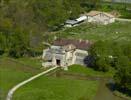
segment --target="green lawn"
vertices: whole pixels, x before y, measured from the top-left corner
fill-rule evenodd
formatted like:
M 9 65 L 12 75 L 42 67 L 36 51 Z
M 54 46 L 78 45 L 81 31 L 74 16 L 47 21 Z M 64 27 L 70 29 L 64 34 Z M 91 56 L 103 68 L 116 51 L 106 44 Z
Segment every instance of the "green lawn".
M 34 68 L 39 69 L 42 67 L 42 61 L 41 63 L 40 59 L 35 58 L 31 57 L 33 58 L 28 57 L 24 57 L 22 58 L 16 59 L 17 61 L 26 65 Z
M 68 69 L 67 73 L 73 73 L 82 74 L 90 76 L 94 76 L 107 77 L 113 77 L 113 76 L 115 72 L 116 71 L 112 68 L 110 68 L 109 72 L 104 72 L 96 71 L 93 69 L 88 67 L 77 65 L 71 65 L 73 66 L 69 66 L 69 71 Z
M 0 58 L 0 100 L 5 100 L 5 96 L 6 96 L 9 89 L 13 87 L 13 86 L 26 79 L 27 79 L 35 74 L 39 72 L 40 71 L 33 68 L 31 68 L 27 66 L 22 65 L 18 63 L 14 62 L 7 58 Z
M 81 39 L 88 40 L 86 39 L 94 41 L 100 40 L 104 41 L 102 40 L 118 41 L 120 42 L 127 41 L 131 41 L 131 22 L 117 22 L 107 25 L 100 25 L 88 24 L 90 23 L 83 24 L 79 26 L 71 28 L 69 28 L 56 32 L 56 34 L 54 34 L 58 37 L 63 38 L 66 38 Z
M 53 100 L 62 100 L 60 99 L 67 100 L 90 100 L 95 96 L 98 86 L 98 81 L 94 81 L 76 80 L 64 79 L 60 78 L 48 77 L 43 76 L 29 83 L 23 87 L 22 87 L 15 93 L 13 97 L 14 97 L 13 100 Z M 0 61 L 0 100 L 5 100 L 7 93 L 12 87 L 21 82 L 38 73 L 41 71 L 34 67 L 29 67 L 32 66 L 30 64 L 31 60 L 25 59 L 24 58 L 18 59 L 13 60 L 9 58 L 2 58 L 1 56 Z M 25 65 L 18 62 L 16 61 L 25 62 Z M 28 66 L 26 65 L 30 65 L 30 66 Z M 82 92 L 81 90 L 82 88 Z
M 13 100 L 92 100 L 96 93 L 98 86 L 98 81 L 93 81 L 77 80 L 73 80 L 60 78 L 50 77 L 45 77 L 43 76 L 39 78 L 26 85 L 18 90 L 16 92 L 14 96 Z

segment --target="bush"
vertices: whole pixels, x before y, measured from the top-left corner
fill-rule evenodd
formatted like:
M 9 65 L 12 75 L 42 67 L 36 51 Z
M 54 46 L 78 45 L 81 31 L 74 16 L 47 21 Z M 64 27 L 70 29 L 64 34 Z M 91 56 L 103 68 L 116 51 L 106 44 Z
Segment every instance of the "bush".
M 128 90 L 131 90 L 131 65 L 130 61 L 127 56 L 121 56 L 117 59 L 116 68 L 117 66 L 117 71 L 114 77 L 116 85 L 118 88 L 119 89 L 120 89 L 125 92 Z
M 100 59 L 96 61 L 96 65 L 94 66 L 96 66 L 96 70 L 102 71 L 105 72 L 109 71 L 109 67 L 110 67 L 105 60 L 106 59 L 101 58 L 103 59 Z
M 127 95 L 122 93 L 118 91 L 114 91 L 113 94 L 121 98 L 123 98 L 127 100 L 131 100 L 131 97 L 127 96 Z
M 121 11 L 121 16 L 119 17 L 124 18 L 131 19 L 131 12 L 127 11 L 123 10 L 125 11 Z
M 0 55 L 3 55 L 4 54 L 4 50 L 0 50 Z

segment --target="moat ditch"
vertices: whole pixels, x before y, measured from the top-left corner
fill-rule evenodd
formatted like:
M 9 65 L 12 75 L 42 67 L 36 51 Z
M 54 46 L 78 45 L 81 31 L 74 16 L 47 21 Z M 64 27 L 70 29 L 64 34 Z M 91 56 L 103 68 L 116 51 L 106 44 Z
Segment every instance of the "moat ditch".
M 108 77 L 103 77 L 93 76 L 89 76 L 82 74 L 70 73 L 60 70 L 56 70 L 52 72 L 47 74 L 47 76 L 52 77 L 62 78 L 69 79 L 85 80 L 98 81 L 99 81 L 99 85 L 96 95 L 93 100 L 127 100 L 116 96 L 113 94 L 114 86 L 112 84 L 114 83 L 112 78 Z

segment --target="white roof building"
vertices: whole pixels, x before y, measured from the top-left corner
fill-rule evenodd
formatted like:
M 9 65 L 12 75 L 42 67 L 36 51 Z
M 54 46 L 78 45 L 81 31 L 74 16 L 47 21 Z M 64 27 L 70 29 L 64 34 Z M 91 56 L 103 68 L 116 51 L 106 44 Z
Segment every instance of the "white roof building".
M 66 28 L 67 27 L 71 27 L 76 26 L 81 23 L 85 21 L 86 19 L 87 21 L 87 16 L 84 15 L 76 19 L 72 20 L 67 20 L 65 23 Z
M 83 15 L 85 16 L 82 16 L 76 19 L 76 21 L 81 22 L 87 20 L 87 16 Z

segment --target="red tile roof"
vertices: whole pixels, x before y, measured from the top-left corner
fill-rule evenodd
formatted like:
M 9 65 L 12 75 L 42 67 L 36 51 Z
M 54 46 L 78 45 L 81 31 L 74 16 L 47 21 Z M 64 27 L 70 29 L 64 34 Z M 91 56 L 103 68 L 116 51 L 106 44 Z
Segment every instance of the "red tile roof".
M 53 45 L 58 46 L 63 46 L 67 45 L 72 44 L 75 46 L 76 46 L 77 49 L 85 50 L 89 49 L 89 48 L 92 44 L 93 43 L 87 40 L 85 41 L 86 40 L 81 40 L 67 39 L 57 39 L 59 40 L 55 40 L 53 44 Z
M 99 14 L 103 14 L 109 17 L 114 18 L 114 16 L 108 13 L 99 11 L 91 11 L 85 15 L 90 16 L 95 16 Z

